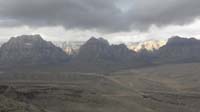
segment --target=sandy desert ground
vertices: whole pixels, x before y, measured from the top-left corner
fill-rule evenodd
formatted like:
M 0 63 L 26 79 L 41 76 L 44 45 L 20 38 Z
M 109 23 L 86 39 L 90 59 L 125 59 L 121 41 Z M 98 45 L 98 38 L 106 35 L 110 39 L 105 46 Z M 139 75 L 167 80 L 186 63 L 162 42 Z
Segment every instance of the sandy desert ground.
M 63 72 L 33 71 L 26 72 L 20 71 L 7 71 L 2 70 L 0 76 L 0 112 L 134 112 L 198 112 L 200 109 L 199 105 L 200 103 L 200 68 L 200 63 L 192 63 L 190 64 L 181 64 L 165 65 L 153 67 L 128 70 L 105 74 L 91 73 L 75 73 Z

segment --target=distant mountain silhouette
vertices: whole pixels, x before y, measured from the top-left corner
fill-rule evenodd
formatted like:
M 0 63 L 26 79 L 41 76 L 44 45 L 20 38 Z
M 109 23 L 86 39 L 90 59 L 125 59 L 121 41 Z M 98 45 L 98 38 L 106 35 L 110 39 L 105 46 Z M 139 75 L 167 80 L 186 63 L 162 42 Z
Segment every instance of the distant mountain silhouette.
M 66 54 L 70 55 L 71 56 L 77 55 L 78 52 L 80 47 L 86 42 L 84 41 L 53 41 L 53 45 L 54 44 L 58 47 L 60 47 L 64 52 L 65 50 Z
M 148 41 L 136 42 L 131 42 L 127 44 L 128 48 L 134 51 L 139 52 L 145 50 L 152 52 L 152 51 L 157 50 L 161 47 L 165 45 L 166 43 L 166 41 L 164 40 L 146 40 Z
M 123 44 L 115 45 L 110 45 L 108 41 L 102 38 L 98 38 L 92 37 L 86 43 L 80 47 L 78 55 L 73 59 L 74 68 L 77 68 L 77 70 L 84 69 L 94 70 L 98 69 L 106 71 L 107 70 L 113 70 L 127 68 L 135 67 L 139 66 L 143 66 L 147 64 L 147 62 L 141 58 L 137 56 L 136 52 L 133 51 L 127 48 L 127 46 Z
M 135 57 L 136 53 L 130 50 L 126 47 L 127 46 L 123 44 L 117 45 L 110 45 L 108 41 L 102 38 L 100 38 L 98 39 L 93 37 L 87 41 L 80 49 L 78 54 L 78 58 L 84 61 L 102 61 L 118 62 L 125 62 Z
M 50 42 L 48 42 L 42 39 L 43 38 L 39 35 L 21 35 L 23 36 L 13 37 L 6 43 L 1 46 L 0 51 L 0 63 L 3 64 L 10 64 L 8 65 L 15 64 L 41 64 L 56 63 L 68 60 L 68 56 L 66 55 L 64 51 L 63 51 L 59 48 L 55 46 Z
M 194 38 L 186 38 L 177 36 L 173 36 L 175 37 L 170 38 L 165 46 L 161 47 L 156 53 L 157 56 L 159 61 L 157 62 L 166 63 L 177 63 L 194 62 L 199 62 L 200 60 L 200 40 L 198 40 Z
M 98 61 L 100 59 L 109 59 L 111 57 L 110 46 L 107 40 L 106 40 L 102 38 L 97 39 L 93 37 L 92 38 L 88 40 L 85 44 L 80 47 L 78 55 L 78 59 L 80 59 L 86 61 Z
M 120 70 L 125 69 L 129 69 L 139 67 L 151 66 L 156 64 L 177 63 L 181 63 L 200 62 L 200 40 L 193 38 L 186 38 L 177 36 L 170 38 L 166 44 L 157 50 L 155 48 L 153 51 L 146 49 L 142 49 L 136 52 L 128 48 L 123 44 L 116 45 L 112 45 L 106 40 L 102 38 L 98 38 L 92 37 L 76 51 L 76 55 L 68 55 L 60 48 L 56 46 L 50 42 L 43 40 L 40 35 L 23 35 L 16 37 L 12 37 L 8 42 L 3 44 L 0 49 L 0 62 L 1 66 L 6 65 L 18 65 L 16 66 L 25 65 L 37 65 L 46 64 L 49 68 L 56 67 L 57 69 L 61 69 L 66 71 L 81 72 L 103 72 Z M 43 68 L 43 66 L 38 66 L 39 68 Z

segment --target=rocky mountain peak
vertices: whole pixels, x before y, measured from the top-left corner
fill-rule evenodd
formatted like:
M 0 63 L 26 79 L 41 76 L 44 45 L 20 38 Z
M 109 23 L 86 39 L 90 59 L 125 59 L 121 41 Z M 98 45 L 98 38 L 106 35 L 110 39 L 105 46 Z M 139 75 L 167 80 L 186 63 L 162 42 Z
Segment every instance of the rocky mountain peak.
M 194 38 L 187 38 L 176 36 L 174 36 L 168 40 L 167 44 L 159 49 L 157 53 L 158 53 L 157 56 L 160 57 L 160 62 L 167 62 L 169 63 L 174 62 L 172 63 L 179 62 L 198 62 L 200 59 L 200 51 L 199 53 L 200 45 L 200 40 L 198 40 Z
M 19 41 L 18 42 L 20 41 L 23 42 L 27 42 L 40 41 L 44 41 L 40 35 L 21 35 L 23 36 L 11 37 L 10 41 L 13 42 Z
M 119 61 L 129 60 L 129 59 L 134 57 L 134 53 L 136 53 L 130 50 L 129 50 L 125 44 L 114 45 L 110 45 L 108 41 L 102 38 L 99 38 L 99 39 L 92 37 L 94 38 L 89 39 L 80 49 L 79 52 L 78 57 L 82 58 L 84 60 L 92 60 L 96 61 L 101 60 L 107 60 L 108 62 L 113 61 Z
M 168 40 L 167 45 L 186 45 L 195 44 L 199 44 L 200 42 L 200 41 L 194 38 L 186 38 L 178 36 L 174 36 L 169 39 Z
M 62 61 L 67 60 L 68 57 L 63 50 L 55 46 L 50 42 L 43 40 L 41 36 L 39 35 L 21 35 L 23 36 L 13 37 L 7 42 L 8 43 L 3 44 L 0 50 L 0 63 L 13 64 L 36 64 L 56 63 Z
M 101 45 L 109 45 L 109 42 L 103 38 L 102 37 L 98 38 L 92 37 L 86 42 L 86 44 L 90 44 Z
M 100 57 L 110 55 L 110 51 L 109 49 L 110 45 L 109 45 L 108 41 L 102 38 L 97 38 L 93 37 L 89 39 L 85 44 L 81 46 L 79 50 L 78 57 L 86 60 L 94 59 L 94 60 Z

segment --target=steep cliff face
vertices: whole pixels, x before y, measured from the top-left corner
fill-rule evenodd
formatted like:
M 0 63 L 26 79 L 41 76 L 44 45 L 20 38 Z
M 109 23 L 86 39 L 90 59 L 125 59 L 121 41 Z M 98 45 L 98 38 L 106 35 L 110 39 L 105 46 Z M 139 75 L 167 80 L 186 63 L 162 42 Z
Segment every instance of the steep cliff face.
M 93 37 L 89 39 L 84 45 L 80 47 L 78 55 L 78 59 L 80 59 L 86 61 L 96 61 L 100 59 L 109 59 L 111 55 L 110 50 L 110 46 L 107 40 L 106 40 L 102 38 L 97 39 Z
M 108 41 L 102 38 L 96 38 L 92 37 L 82 46 L 80 47 L 78 55 L 73 59 L 73 69 L 80 70 L 85 70 L 94 72 L 95 71 L 104 71 L 102 72 L 110 71 L 114 71 L 118 70 L 131 68 L 141 66 L 146 66 L 147 62 L 141 58 L 137 56 L 137 53 L 127 48 L 127 46 L 123 44 L 115 45 L 110 45 Z
M 48 42 L 42 39 L 43 38 L 39 35 L 22 35 L 24 36 L 13 37 L 6 43 L 2 45 L 1 49 L 0 50 L 0 60 L 1 64 L 41 64 L 56 63 L 64 61 L 67 61 L 69 57 L 66 55 L 64 51 L 63 51 L 59 48 L 55 46 L 50 42 Z
M 99 38 L 99 39 L 92 37 L 94 38 L 89 39 L 80 49 L 78 56 L 78 58 L 84 61 L 100 61 L 117 62 L 126 62 L 135 56 L 135 52 L 132 51 L 127 48 L 126 45 L 122 44 L 118 45 L 110 45 L 108 41 L 102 38 Z
M 198 40 L 194 38 L 185 38 L 176 36 L 169 39 L 166 45 L 160 48 L 157 53 L 157 57 L 159 57 L 159 61 L 164 62 L 195 62 L 200 61 L 200 40 Z

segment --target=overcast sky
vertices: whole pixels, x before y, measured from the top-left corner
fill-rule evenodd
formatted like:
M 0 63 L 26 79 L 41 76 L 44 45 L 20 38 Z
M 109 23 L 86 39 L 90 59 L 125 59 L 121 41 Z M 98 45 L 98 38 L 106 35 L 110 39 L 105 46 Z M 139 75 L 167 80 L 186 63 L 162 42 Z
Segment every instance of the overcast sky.
M 191 37 L 200 37 L 200 0 L 0 0 L 0 40 L 5 40 L 12 36 L 15 36 L 25 34 L 41 34 L 45 39 L 52 40 L 86 40 L 92 36 L 103 37 L 113 42 L 119 42 L 136 41 L 154 39 L 166 39 L 174 35 L 177 35 Z

